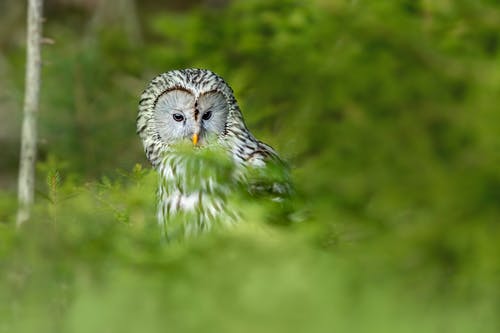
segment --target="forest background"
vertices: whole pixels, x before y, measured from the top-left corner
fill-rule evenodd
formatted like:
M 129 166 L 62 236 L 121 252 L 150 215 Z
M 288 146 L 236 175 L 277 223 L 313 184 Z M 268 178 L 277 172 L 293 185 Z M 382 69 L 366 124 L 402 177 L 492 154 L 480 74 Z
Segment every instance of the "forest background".
M 0 0 L 0 290 L 0 332 L 121 332 L 170 330 L 192 332 L 332 332 L 499 332 L 500 324 L 500 116 L 495 100 L 500 96 L 500 5 L 494 0 L 408 0 L 386 1 L 352 0 L 248 0 L 148 1 L 45 0 L 44 36 L 55 42 L 43 47 L 43 57 L 36 198 L 32 219 L 20 230 L 15 230 L 16 194 L 25 63 L 25 4 L 20 0 Z M 297 193 L 292 212 L 278 212 L 271 206 L 246 204 L 250 221 L 232 231 L 216 232 L 172 246 L 161 245 L 155 223 L 155 175 L 150 171 L 134 128 L 138 99 L 148 80 L 163 71 L 188 67 L 210 68 L 232 85 L 249 127 L 257 137 L 272 145 L 290 164 Z

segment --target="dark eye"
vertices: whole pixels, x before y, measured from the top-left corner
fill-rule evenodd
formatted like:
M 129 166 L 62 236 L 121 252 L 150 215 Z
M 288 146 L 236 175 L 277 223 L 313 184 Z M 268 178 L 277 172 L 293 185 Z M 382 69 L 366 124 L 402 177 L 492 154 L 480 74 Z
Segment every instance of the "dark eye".
M 212 113 L 213 112 L 209 111 L 205 113 L 204 113 L 202 117 L 203 120 L 209 120 L 211 118 L 212 114 Z
M 173 115 L 173 119 L 178 122 L 180 122 L 184 120 L 184 116 L 183 115 L 178 113 L 174 113 Z

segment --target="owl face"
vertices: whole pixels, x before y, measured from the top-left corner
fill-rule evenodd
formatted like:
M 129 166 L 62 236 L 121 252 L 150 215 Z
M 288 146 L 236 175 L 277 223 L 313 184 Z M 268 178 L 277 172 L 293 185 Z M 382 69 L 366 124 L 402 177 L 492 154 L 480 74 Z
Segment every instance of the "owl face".
M 253 147 L 258 143 L 247 129 L 232 90 L 222 78 L 210 70 L 202 69 L 183 69 L 170 71 L 159 75 L 150 82 L 141 96 L 137 121 L 137 132 L 142 140 L 146 155 L 154 167 L 158 165 L 166 152 L 170 151 L 173 144 L 188 140 L 196 145 L 206 145 L 213 139 L 226 148 L 231 153 L 241 151 L 241 147 Z
M 166 144 L 170 144 L 179 142 L 189 140 L 195 145 L 204 145 L 223 134 L 227 120 L 229 109 L 227 101 L 224 95 L 219 91 L 215 90 L 198 92 L 184 88 L 176 88 L 165 91 L 157 99 L 154 108 L 154 123 L 161 140 Z

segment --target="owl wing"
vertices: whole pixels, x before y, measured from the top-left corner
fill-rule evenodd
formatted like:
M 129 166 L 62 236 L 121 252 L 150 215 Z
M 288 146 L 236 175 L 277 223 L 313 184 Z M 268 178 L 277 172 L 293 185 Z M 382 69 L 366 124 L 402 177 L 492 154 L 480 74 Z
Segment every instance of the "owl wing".
M 254 195 L 271 197 L 275 201 L 280 201 L 292 194 L 293 190 L 291 183 L 289 166 L 281 159 L 273 148 L 259 140 L 257 147 L 248 157 L 247 162 L 249 167 L 247 170 L 246 180 L 250 194 Z

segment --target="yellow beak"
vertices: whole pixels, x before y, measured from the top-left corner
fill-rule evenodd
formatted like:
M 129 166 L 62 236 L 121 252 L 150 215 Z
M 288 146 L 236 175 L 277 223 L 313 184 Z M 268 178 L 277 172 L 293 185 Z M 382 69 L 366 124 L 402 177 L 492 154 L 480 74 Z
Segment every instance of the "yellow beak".
M 197 145 L 199 138 L 198 134 L 196 132 L 194 135 L 193 133 L 192 140 L 192 141 L 194 145 Z

